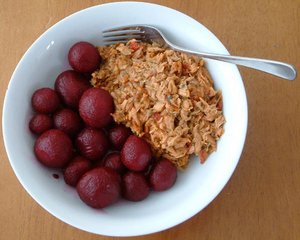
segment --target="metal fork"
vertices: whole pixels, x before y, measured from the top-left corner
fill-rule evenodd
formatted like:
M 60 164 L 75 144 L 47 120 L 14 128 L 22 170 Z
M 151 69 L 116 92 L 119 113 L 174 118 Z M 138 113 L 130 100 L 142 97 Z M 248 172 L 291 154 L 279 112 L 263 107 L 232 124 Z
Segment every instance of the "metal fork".
M 102 32 L 103 39 L 104 41 L 104 45 L 114 44 L 123 42 L 123 43 L 127 42 L 132 39 L 136 39 L 137 41 L 152 42 L 156 42 L 165 47 L 168 47 L 174 50 L 182 52 L 189 54 L 197 55 L 201 57 L 227 62 L 247 67 L 269 73 L 288 80 L 293 80 L 296 78 L 297 72 L 294 66 L 283 62 L 276 61 L 264 59 L 253 58 L 236 56 L 217 54 L 187 50 L 180 47 L 170 42 L 162 32 L 157 28 L 153 26 L 147 25 L 132 25 L 128 26 L 123 26 L 106 30 Z

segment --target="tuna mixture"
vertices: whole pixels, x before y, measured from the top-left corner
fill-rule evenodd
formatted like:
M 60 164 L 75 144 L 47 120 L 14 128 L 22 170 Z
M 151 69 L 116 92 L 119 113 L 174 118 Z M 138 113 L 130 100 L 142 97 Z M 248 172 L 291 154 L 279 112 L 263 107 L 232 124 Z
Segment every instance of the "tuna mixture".
M 146 140 L 150 145 L 155 156 L 169 159 L 177 168 L 182 169 L 188 165 L 190 154 L 196 154 L 199 158 L 201 163 L 205 162 L 208 155 L 217 149 L 217 141 L 223 133 L 225 120 L 222 109 L 222 93 L 214 88 L 214 83 L 208 71 L 202 58 L 192 56 L 169 49 L 164 48 L 156 44 L 142 43 L 132 40 L 125 44 L 121 43 L 116 45 L 97 47 L 102 59 L 100 69 L 93 72 L 91 82 L 94 87 L 100 87 L 110 92 L 114 100 L 115 110 L 112 116 L 117 123 L 121 123 L 127 126 L 138 136 Z

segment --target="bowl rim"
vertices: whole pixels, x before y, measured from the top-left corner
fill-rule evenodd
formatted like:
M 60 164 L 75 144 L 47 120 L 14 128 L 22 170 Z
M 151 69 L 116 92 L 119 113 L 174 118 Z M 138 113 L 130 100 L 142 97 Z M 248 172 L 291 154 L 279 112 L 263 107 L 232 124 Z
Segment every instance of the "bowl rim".
M 6 114 L 8 110 L 7 101 L 11 85 L 15 76 L 23 62 L 27 54 L 40 39 L 50 31 L 60 24 L 76 15 L 86 11 L 104 6 L 110 5 L 114 6 L 123 5 L 145 5 L 156 6 L 167 10 L 171 10 L 179 14 L 185 15 L 189 20 L 201 25 L 211 34 L 217 38 L 224 47 L 227 54 L 230 54 L 221 41 L 206 27 L 201 23 L 186 14 L 175 9 L 158 4 L 143 2 L 124 1 L 126 2 L 118 2 L 106 3 L 86 8 L 75 12 L 65 17 L 57 22 L 41 34 L 30 46 L 23 55 L 17 65 L 11 77 L 6 90 L 3 106 L 2 115 L 2 124 L 4 144 L 7 155 L 10 163 L 16 176 L 23 187 L 30 196 L 43 208 L 52 215 L 56 217 L 62 221 L 74 227 L 87 232 L 109 236 L 139 236 L 153 233 L 162 231 L 175 226 L 187 220 L 195 215 L 201 211 L 205 208 L 219 195 L 222 190 L 226 185 L 231 177 L 238 163 L 242 153 L 246 139 L 247 132 L 248 118 L 248 107 L 246 94 L 245 89 L 242 78 L 238 69 L 236 66 L 234 66 L 241 81 L 241 85 L 243 93 L 245 110 L 244 115 L 245 119 L 244 126 L 243 130 L 245 131 L 241 133 L 242 138 L 241 147 L 238 151 L 238 158 L 235 165 L 231 170 L 231 173 L 227 175 L 226 181 L 216 190 L 216 194 L 213 196 L 211 198 L 204 207 L 185 215 L 185 217 L 176 220 L 172 220 L 169 224 L 165 224 L 163 227 L 159 228 L 152 229 L 151 231 L 140 233 L 136 232 L 129 235 L 127 234 L 124 235 L 119 233 L 109 234 L 101 233 L 88 230 L 80 227 L 62 217 L 58 214 L 52 211 L 33 194 L 20 176 L 19 171 L 16 167 L 13 160 L 11 160 L 11 156 L 6 138 L 7 134 L 6 121 Z

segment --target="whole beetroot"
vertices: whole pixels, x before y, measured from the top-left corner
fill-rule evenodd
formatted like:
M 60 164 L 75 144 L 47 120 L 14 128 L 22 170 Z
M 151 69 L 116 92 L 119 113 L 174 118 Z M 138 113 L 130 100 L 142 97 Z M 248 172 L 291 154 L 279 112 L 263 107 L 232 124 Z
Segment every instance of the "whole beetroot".
M 108 130 L 110 131 L 108 133 L 109 139 L 110 141 L 117 150 L 121 150 L 128 137 L 132 134 L 131 130 L 126 127 L 123 125 L 117 125 Z
M 81 129 L 83 125 L 82 121 L 78 113 L 77 113 L 70 109 L 64 108 L 54 114 L 53 119 L 54 123 L 54 127 L 63 131 L 69 135 L 71 136 L 75 136 Z
M 121 184 L 120 176 L 113 170 L 109 168 L 102 167 L 98 167 L 91 170 L 85 173 L 80 179 L 76 187 L 78 193 L 80 198 L 84 202 L 88 205 L 94 208 L 103 208 L 112 204 L 116 202 L 120 197 L 121 193 L 121 189 L 120 182 Z
M 79 42 L 75 44 L 70 48 L 68 55 L 69 64 L 71 65 L 74 70 L 83 73 L 90 73 L 96 70 L 99 66 L 101 59 L 100 55 L 96 47 L 91 44 L 87 42 Z
M 72 159 L 64 170 L 63 174 L 65 182 L 69 185 L 72 186 L 76 186 L 77 183 L 82 175 L 91 169 L 92 166 L 90 161 L 87 159 L 81 156 L 77 156 L 73 159 Z
M 126 169 L 121 160 L 120 153 L 116 152 L 112 152 L 108 154 L 107 154 L 103 160 L 102 161 L 102 166 L 110 168 L 114 170 L 120 174 L 124 173 Z
M 45 132 L 37 138 L 34 147 L 34 152 L 38 160 L 47 167 L 58 168 L 64 167 L 71 159 L 73 154 L 73 149 L 72 142 L 68 135 L 60 130 L 52 129 Z
M 80 153 L 85 157 L 93 161 L 100 159 L 105 155 L 108 150 L 109 145 L 108 140 L 106 136 L 102 130 L 91 128 L 84 128 L 79 134 L 76 139 L 76 145 Z
M 174 184 L 176 180 L 177 176 L 177 170 L 174 164 L 172 164 L 169 160 L 165 159 L 161 159 L 163 160 L 158 161 L 155 165 L 150 173 L 150 184 L 153 190 L 158 191 L 163 191 L 168 189 L 172 187 Z
M 52 118 L 48 115 L 44 114 L 37 114 L 33 116 L 29 123 L 29 129 L 35 134 L 41 134 L 46 131 L 52 128 L 53 126 L 53 122 Z
M 69 107 L 77 109 L 78 107 L 79 101 L 84 91 L 85 91 L 91 87 L 89 83 L 89 79 L 87 78 L 83 75 L 75 71 L 71 70 L 67 70 L 67 71 L 62 72 L 57 78 L 55 82 L 55 89 L 65 104 Z
M 102 128 L 108 126 L 112 122 L 112 118 L 111 114 L 114 110 L 114 106 L 113 99 L 109 92 L 103 89 L 99 88 L 92 88 L 85 91 L 82 96 L 79 103 L 79 112 L 81 117 L 85 123 L 89 126 L 96 128 Z
M 132 136 L 129 136 L 124 145 L 121 151 L 121 160 L 126 167 L 130 170 L 135 171 L 142 171 L 146 169 L 149 166 L 152 156 L 151 150 L 149 145 L 145 140 L 134 135 L 130 135 Z
M 128 200 L 133 201 L 140 201 L 144 199 L 148 196 L 150 192 L 150 188 L 145 176 L 141 173 L 133 172 L 129 172 L 124 175 L 122 181 L 123 179 L 123 197 Z
M 36 90 L 32 96 L 31 100 L 32 106 L 35 111 L 39 113 L 48 114 L 55 112 L 58 108 L 60 104 L 60 100 L 58 95 L 53 89 L 49 88 L 41 88 L 37 90 Z

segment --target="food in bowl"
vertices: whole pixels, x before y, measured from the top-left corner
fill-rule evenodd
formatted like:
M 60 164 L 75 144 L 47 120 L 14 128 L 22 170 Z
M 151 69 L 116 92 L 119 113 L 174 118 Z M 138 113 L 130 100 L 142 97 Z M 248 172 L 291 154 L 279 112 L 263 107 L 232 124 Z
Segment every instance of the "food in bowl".
M 156 43 L 151 44 L 132 40 L 125 44 L 121 43 L 115 45 L 98 47 L 102 62 L 99 69 L 93 73 L 91 82 L 94 87 L 100 87 L 109 91 L 114 100 L 115 110 L 112 115 L 115 121 L 128 127 L 138 136 L 146 140 L 151 146 L 156 157 L 167 158 L 180 169 L 187 167 L 190 155 L 194 153 L 199 156 L 201 163 L 205 161 L 209 154 L 217 149 L 217 140 L 223 135 L 225 119 L 222 110 L 222 96 L 221 91 L 215 90 L 213 81 L 206 68 L 203 59 L 161 47 Z
M 48 88 L 42 88 L 35 91 L 32 97 L 32 107 L 36 113 L 29 123 L 30 130 L 38 136 L 35 142 L 34 151 L 36 158 L 44 165 L 50 168 L 62 168 L 65 183 L 75 188 L 81 200 L 93 208 L 104 208 L 116 202 L 122 197 L 130 201 L 141 201 L 148 197 L 150 190 L 159 191 L 167 190 L 173 186 L 177 177 L 177 169 L 168 159 L 161 159 L 153 164 L 153 156 L 151 148 L 148 142 L 132 133 L 130 129 L 121 124 L 116 124 L 112 117 L 114 110 L 114 99 L 108 91 L 98 87 L 94 88 L 88 83 L 89 79 L 84 74 L 93 71 L 96 59 L 99 68 L 101 58 L 95 47 L 85 42 L 78 42 L 69 49 L 69 62 L 73 69 L 62 72 L 57 78 L 55 84 L 55 90 Z M 86 62 L 90 55 L 94 56 L 91 62 Z M 95 58 L 96 51 L 99 56 Z
M 133 39 L 127 43 L 108 46 L 96 47 L 86 42 L 78 42 L 70 48 L 68 56 L 69 63 L 73 69 L 62 72 L 56 79 L 55 90 L 48 88 L 42 88 L 35 91 L 32 97 L 32 107 L 37 113 L 28 124 L 32 132 L 38 135 L 34 148 L 35 155 L 40 162 L 49 168 L 62 168 L 65 182 L 69 185 L 75 187 L 81 200 L 93 208 L 103 208 L 117 202 L 120 196 L 131 201 L 140 201 L 146 199 L 151 189 L 155 191 L 163 191 L 173 187 L 177 177 L 177 168 L 186 168 L 190 154 L 196 153 L 200 157 L 201 163 L 205 161 L 209 153 L 216 150 L 216 142 L 224 132 L 223 127 L 225 121 L 222 111 L 222 93 L 214 89 L 213 83 L 202 59 L 164 48 L 156 44 L 138 42 Z M 87 77 L 86 73 L 91 73 L 91 80 Z
M 70 47 L 68 58 L 69 62 L 73 69 L 62 72 L 56 79 L 55 90 L 48 88 L 42 88 L 35 91 L 32 97 L 32 107 L 37 113 L 29 123 L 29 127 L 34 134 L 42 134 L 37 138 L 34 149 L 37 159 L 47 167 L 64 169 L 64 179 L 67 184 L 76 188 L 81 200 L 93 208 L 102 208 L 117 202 L 121 195 L 126 199 L 132 201 L 141 201 L 149 195 L 150 188 L 156 191 L 163 191 L 173 187 L 177 177 L 177 168 L 185 168 L 190 154 L 197 153 L 203 163 L 209 154 L 216 149 L 216 142 L 222 134 L 225 120 L 222 111 L 222 96 L 220 91 L 214 90 L 212 81 L 202 59 L 160 47 L 156 44 L 142 43 L 132 40 L 126 44 L 98 47 L 99 52 L 91 43 L 79 42 Z M 91 82 L 93 88 L 87 83 L 89 79 L 84 74 L 93 72 Z M 113 120 L 122 125 L 116 125 L 108 129 Z M 42 115 L 46 121 L 39 125 L 40 121 Z M 152 164 L 153 153 L 157 160 Z M 96 64 L 100 69 L 94 72 Z M 115 149 L 121 152 L 108 152 Z M 131 134 L 130 128 L 135 134 Z

